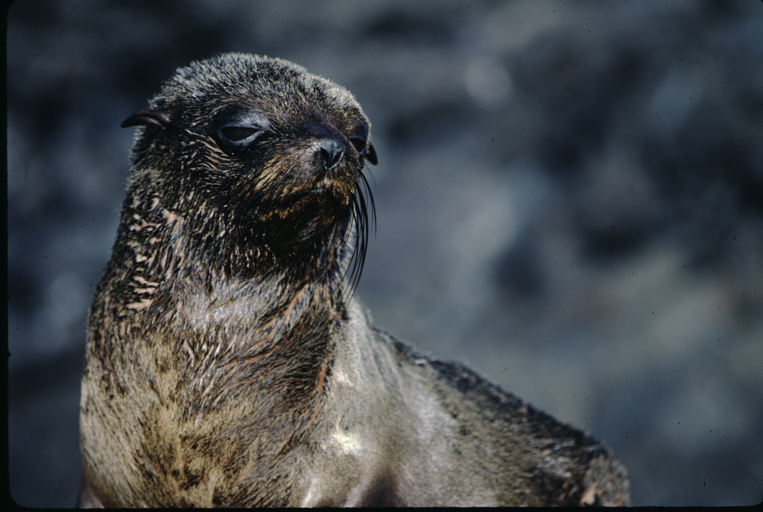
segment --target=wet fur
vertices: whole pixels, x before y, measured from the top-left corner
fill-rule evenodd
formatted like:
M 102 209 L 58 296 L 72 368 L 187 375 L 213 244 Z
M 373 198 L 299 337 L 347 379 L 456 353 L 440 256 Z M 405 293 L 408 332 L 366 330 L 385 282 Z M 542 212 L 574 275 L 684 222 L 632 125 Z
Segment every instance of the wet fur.
M 86 363 L 82 381 L 81 422 L 83 474 L 80 506 L 542 505 L 628 504 L 626 473 L 603 444 L 539 412 L 462 367 L 419 355 L 377 328 L 352 293 L 361 273 L 374 206 L 362 169 L 377 158 L 369 138 L 370 124 L 350 92 L 287 61 L 230 53 L 180 69 L 148 107 L 124 123 L 140 126 L 133 151 L 133 167 L 113 252 L 90 311 Z M 242 150 L 220 140 L 219 129 L 243 110 L 271 120 L 266 133 Z M 340 141 L 344 149 L 333 168 L 321 154 L 322 141 Z

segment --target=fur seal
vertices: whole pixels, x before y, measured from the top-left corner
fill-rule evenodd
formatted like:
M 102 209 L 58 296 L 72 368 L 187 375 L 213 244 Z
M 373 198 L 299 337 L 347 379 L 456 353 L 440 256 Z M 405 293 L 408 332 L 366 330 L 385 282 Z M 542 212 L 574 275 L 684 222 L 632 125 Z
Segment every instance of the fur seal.
M 83 471 L 79 507 L 454 505 L 624 505 L 629 503 L 627 472 L 602 443 L 522 402 L 464 367 L 423 356 L 373 325 L 371 318 L 351 292 L 361 273 L 369 227 L 373 220 L 373 200 L 362 172 L 366 163 L 377 163 L 367 117 L 349 91 L 288 61 L 244 54 L 223 54 L 178 70 L 146 109 L 128 118 L 122 126 L 139 126 L 132 154 L 132 169 L 112 254 L 89 312 L 80 419 Z

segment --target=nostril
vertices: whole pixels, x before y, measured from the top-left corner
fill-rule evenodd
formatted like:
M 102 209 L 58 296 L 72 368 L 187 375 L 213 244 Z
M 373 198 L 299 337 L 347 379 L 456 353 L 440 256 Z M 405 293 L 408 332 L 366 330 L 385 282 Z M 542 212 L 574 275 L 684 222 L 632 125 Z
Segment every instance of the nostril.
M 341 140 L 334 138 L 323 138 L 320 143 L 320 154 L 327 168 L 332 168 L 338 163 L 342 156 L 345 148 L 344 144 Z

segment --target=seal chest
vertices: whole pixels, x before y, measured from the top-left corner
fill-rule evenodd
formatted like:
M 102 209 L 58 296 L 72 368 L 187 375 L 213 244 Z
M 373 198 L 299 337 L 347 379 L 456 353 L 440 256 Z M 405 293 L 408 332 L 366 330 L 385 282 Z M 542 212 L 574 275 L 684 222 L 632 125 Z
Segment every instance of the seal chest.
M 444 363 L 416 353 L 375 326 L 352 292 L 361 272 L 374 215 L 373 201 L 363 170 L 377 161 L 368 119 L 350 92 L 287 61 L 243 54 L 225 54 L 179 69 L 147 107 L 127 119 L 122 126 L 138 126 L 127 193 L 112 254 L 90 309 L 80 414 L 83 473 L 80 506 L 154 506 L 459 505 L 627 504 L 629 495 L 625 471 L 602 443 L 535 410 L 457 364 Z

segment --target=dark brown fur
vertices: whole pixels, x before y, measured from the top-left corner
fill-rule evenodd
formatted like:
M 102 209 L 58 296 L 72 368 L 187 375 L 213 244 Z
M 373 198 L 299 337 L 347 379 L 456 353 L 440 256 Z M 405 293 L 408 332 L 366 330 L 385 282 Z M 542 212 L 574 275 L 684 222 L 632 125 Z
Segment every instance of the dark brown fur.
M 365 159 L 375 164 L 376 156 L 369 139 L 370 124 L 350 92 L 287 61 L 229 53 L 179 70 L 149 106 L 126 121 L 125 126 L 140 125 L 133 153 L 133 168 L 112 255 L 90 311 L 86 363 L 82 382 L 81 425 L 83 472 L 80 506 L 514 505 L 628 504 L 626 472 L 603 444 L 525 404 L 462 367 L 421 356 L 376 328 L 350 291 L 360 274 L 369 224 L 370 193 L 363 193 Z

